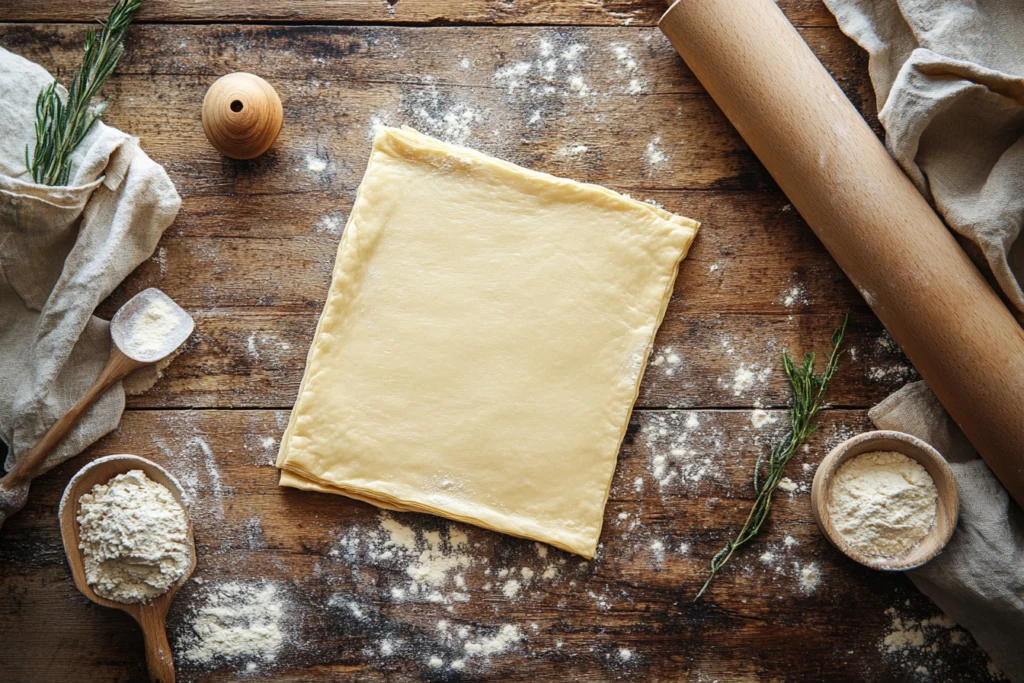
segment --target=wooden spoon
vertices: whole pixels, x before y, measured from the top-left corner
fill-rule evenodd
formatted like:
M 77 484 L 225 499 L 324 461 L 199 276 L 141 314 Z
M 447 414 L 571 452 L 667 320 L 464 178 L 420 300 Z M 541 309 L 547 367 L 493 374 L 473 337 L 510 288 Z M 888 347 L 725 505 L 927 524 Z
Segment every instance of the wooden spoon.
M 192 318 L 159 289 L 151 288 L 138 294 L 125 304 L 112 318 L 110 328 L 113 344 L 107 365 L 84 395 L 66 414 L 56 421 L 32 449 L 22 456 L 8 474 L 0 480 L 0 526 L 8 518 L 23 508 L 26 502 L 31 481 L 38 475 L 52 449 L 58 445 L 92 404 L 112 386 L 131 372 L 164 359 L 176 350 L 192 333 L 194 326 Z M 163 335 L 158 343 L 141 344 L 133 336 L 136 325 L 153 305 L 174 317 L 169 324 L 160 328 Z
M 196 564 L 196 555 L 192 528 L 180 483 L 170 474 L 152 461 L 133 455 L 123 454 L 103 457 L 88 464 L 74 476 L 65 489 L 59 508 L 59 517 L 64 548 L 76 586 L 85 596 L 97 604 L 121 610 L 132 616 L 142 628 L 144 634 L 147 664 L 150 680 L 156 683 L 175 683 L 175 674 L 172 653 L 166 634 L 165 619 L 173 597 L 194 571 Z M 190 563 L 183 577 L 164 594 L 148 602 L 128 604 L 107 599 L 98 595 L 86 581 L 84 562 L 80 548 L 78 516 L 80 498 L 98 484 L 104 484 L 114 477 L 131 470 L 141 470 L 149 479 L 166 487 L 185 510 L 188 543 L 190 547 Z

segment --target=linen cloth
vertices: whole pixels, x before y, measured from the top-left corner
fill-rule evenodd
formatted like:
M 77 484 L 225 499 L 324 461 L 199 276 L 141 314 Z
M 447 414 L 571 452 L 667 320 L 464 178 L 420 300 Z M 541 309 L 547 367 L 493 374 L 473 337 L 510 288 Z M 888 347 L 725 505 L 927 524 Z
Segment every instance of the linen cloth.
M 836 17 L 841 29 L 868 52 L 870 73 L 888 149 L 926 198 L 930 199 L 972 259 L 1002 293 L 1019 320 L 1024 320 L 1024 240 L 1019 239 L 1024 213 L 1024 8 L 1017 0 L 823 0 Z M 913 582 L 951 617 L 968 630 L 1011 680 L 1024 681 L 1024 554 L 1024 516 L 922 381 L 894 393 L 869 413 L 876 426 L 911 433 L 930 443 L 950 461 L 960 492 L 961 514 L 958 528 L 945 551 L 922 568 L 907 573 Z
M 0 438 L 8 446 L 7 470 L 79 399 L 103 368 L 110 353 L 109 323 L 93 315 L 95 309 L 133 269 L 153 254 L 160 236 L 176 217 L 181 201 L 167 173 L 141 150 L 136 138 L 97 121 L 74 153 L 71 180 L 64 188 L 34 184 L 25 162 L 25 146 L 34 147 L 35 100 L 40 90 L 53 80 L 45 69 L 0 47 Z M 118 426 L 124 407 L 124 392 L 120 383 L 103 394 L 46 461 L 46 470 L 69 458 Z

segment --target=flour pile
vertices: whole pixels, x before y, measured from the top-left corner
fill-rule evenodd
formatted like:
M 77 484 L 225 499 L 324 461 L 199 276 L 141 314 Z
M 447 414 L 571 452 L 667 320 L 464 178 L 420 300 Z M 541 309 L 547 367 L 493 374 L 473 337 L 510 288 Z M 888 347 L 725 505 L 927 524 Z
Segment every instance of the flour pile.
M 187 533 L 187 522 L 184 510 L 167 488 L 151 480 L 139 469 L 115 476 L 105 484 L 97 484 L 90 492 L 81 496 L 78 516 L 80 545 L 83 555 L 87 582 L 101 596 L 124 604 L 148 601 L 167 592 L 187 571 L 192 556 Z
M 180 318 L 170 303 L 158 298 L 149 302 L 144 309 L 133 316 L 126 342 L 126 350 L 134 357 L 141 359 L 149 359 L 159 356 L 166 346 L 168 337 L 180 325 Z
M 844 539 L 864 554 L 877 557 L 895 557 L 908 552 L 923 540 L 934 523 L 937 510 L 937 490 L 933 481 L 923 466 L 906 456 L 895 452 L 872 452 L 859 455 L 845 462 L 838 470 L 829 493 L 828 510 L 835 528 Z

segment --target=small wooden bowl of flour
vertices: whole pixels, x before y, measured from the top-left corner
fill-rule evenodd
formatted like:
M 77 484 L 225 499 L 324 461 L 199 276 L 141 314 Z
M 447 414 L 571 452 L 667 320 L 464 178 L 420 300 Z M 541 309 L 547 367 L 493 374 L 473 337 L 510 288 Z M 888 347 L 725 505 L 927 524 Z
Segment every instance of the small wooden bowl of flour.
M 812 513 L 821 531 L 832 544 L 852 559 L 874 569 L 900 571 L 921 566 L 940 553 L 951 537 L 958 520 L 959 498 L 954 477 L 943 457 L 927 443 L 908 434 L 894 431 L 872 431 L 848 439 L 830 452 L 819 465 L 812 484 L 811 497 Z

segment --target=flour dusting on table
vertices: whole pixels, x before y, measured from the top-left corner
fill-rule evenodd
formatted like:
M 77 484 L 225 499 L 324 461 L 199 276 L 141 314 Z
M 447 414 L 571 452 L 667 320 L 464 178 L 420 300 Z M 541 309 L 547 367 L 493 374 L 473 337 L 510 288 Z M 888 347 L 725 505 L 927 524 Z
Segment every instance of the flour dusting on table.
M 942 680 L 946 665 L 944 657 L 956 657 L 960 652 L 967 654 L 969 650 L 960 648 L 972 644 L 973 639 L 949 617 L 942 613 L 921 617 L 899 607 L 890 607 L 884 611 L 889 622 L 877 645 L 884 658 L 902 665 L 905 670 L 914 672 L 924 678 Z M 904 606 L 909 606 L 909 599 Z
M 185 659 L 202 664 L 209 664 L 218 660 L 264 664 L 274 662 L 286 641 L 285 618 L 285 603 L 276 584 L 268 581 L 244 582 L 239 580 L 207 586 L 202 599 L 187 622 L 188 631 L 181 636 L 181 645 Z

